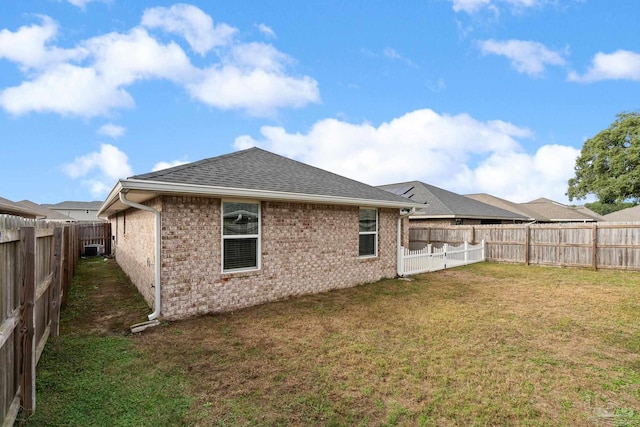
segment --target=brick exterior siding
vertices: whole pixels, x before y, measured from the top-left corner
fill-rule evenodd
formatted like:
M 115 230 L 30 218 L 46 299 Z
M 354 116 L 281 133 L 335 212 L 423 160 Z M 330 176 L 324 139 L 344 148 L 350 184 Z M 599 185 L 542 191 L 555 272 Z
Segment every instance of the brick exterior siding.
M 183 196 L 165 196 L 154 200 L 151 205 L 162 211 L 162 301 L 161 316 L 168 320 L 208 313 L 229 311 L 293 296 L 349 287 L 359 284 L 396 276 L 396 248 L 398 209 L 378 209 L 378 257 L 361 259 L 358 255 L 359 237 L 359 207 L 351 206 L 261 201 L 261 270 L 223 274 L 221 263 L 221 199 Z M 126 212 L 126 234 L 121 223 L 111 228 L 117 235 L 115 252 L 118 262 L 136 285 L 149 304 L 153 304 L 154 293 L 152 287 L 154 266 L 153 237 L 153 214 L 129 208 Z M 403 233 L 403 241 L 409 237 Z
M 154 245 L 155 238 L 154 229 L 154 216 L 151 212 L 133 209 L 129 209 L 110 218 L 112 234 L 115 238 L 112 242 L 112 250 L 115 254 L 117 262 L 137 287 L 147 302 L 152 304 L 154 299 L 155 262 Z M 157 199 L 147 205 L 157 209 L 161 208 Z

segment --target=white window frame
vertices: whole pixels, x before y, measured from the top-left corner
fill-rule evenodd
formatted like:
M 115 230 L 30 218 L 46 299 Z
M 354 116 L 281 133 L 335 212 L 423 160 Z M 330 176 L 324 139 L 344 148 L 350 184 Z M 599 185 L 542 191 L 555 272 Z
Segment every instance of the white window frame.
M 374 235 L 374 253 L 372 254 L 360 255 L 360 240 L 359 242 L 359 246 L 358 250 L 359 258 L 374 258 L 378 256 L 378 241 L 379 219 L 379 214 L 377 208 L 364 207 L 360 207 L 358 213 L 359 214 L 358 219 L 358 225 L 359 237 L 363 235 Z M 376 223 L 375 231 L 360 231 L 360 211 L 365 210 L 375 211 L 375 215 Z
M 261 234 L 262 229 L 261 220 L 261 202 L 254 200 L 245 200 L 223 199 L 221 202 L 220 209 L 221 227 L 220 229 L 221 235 L 220 262 L 222 273 L 230 273 L 248 271 L 256 271 L 261 269 Z M 258 209 L 258 234 L 247 234 L 225 235 L 224 232 L 224 207 L 225 203 L 240 203 L 257 205 Z M 227 269 L 224 268 L 224 256 L 225 240 L 238 239 L 251 239 L 256 238 L 256 266 Z

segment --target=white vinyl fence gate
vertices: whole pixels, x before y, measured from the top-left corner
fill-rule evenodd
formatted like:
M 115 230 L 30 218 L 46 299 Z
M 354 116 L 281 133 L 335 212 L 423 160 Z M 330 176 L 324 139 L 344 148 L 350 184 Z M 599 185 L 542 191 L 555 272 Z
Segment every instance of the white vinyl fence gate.
M 452 245 L 444 244 L 442 248 L 433 248 L 431 244 L 420 250 L 410 250 L 401 246 L 399 247 L 398 260 L 398 275 L 403 276 L 434 271 L 485 261 L 485 243 L 483 239 L 480 244 L 472 245 L 467 242 L 457 245 Z

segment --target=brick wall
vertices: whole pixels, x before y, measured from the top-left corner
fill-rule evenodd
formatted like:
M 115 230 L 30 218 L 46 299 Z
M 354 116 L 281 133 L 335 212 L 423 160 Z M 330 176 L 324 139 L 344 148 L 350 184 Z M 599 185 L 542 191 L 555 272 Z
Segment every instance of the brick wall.
M 153 286 L 155 278 L 155 237 L 154 230 L 155 222 L 154 215 L 150 212 L 134 209 L 129 209 L 110 218 L 112 234 L 114 237 L 112 249 L 115 254 L 118 263 L 137 287 L 149 305 L 153 307 L 154 299 L 154 290 Z M 160 201 L 157 199 L 148 205 L 160 209 Z
M 358 235 L 359 211 L 357 206 L 342 206 L 280 202 L 262 202 L 262 268 L 258 271 L 231 273 L 222 273 L 221 260 L 221 200 L 200 197 L 164 196 L 162 202 L 162 317 L 168 319 L 176 319 L 204 313 L 229 311 L 287 297 L 347 287 L 396 275 L 397 209 L 379 209 L 378 257 L 372 258 L 358 258 Z M 146 243 L 138 242 L 139 253 L 133 249 L 124 251 L 120 242 L 116 258 L 139 288 L 146 286 L 146 252 L 153 258 L 153 246 L 148 247 Z M 127 234 L 133 234 L 130 220 L 129 209 L 127 219 Z M 148 224 L 139 226 L 153 228 L 153 216 L 149 214 Z M 149 297 L 141 290 L 148 302 L 152 305 L 153 293 Z M 132 240 L 123 240 L 125 245 L 132 245 Z M 131 268 L 144 271 L 130 272 Z

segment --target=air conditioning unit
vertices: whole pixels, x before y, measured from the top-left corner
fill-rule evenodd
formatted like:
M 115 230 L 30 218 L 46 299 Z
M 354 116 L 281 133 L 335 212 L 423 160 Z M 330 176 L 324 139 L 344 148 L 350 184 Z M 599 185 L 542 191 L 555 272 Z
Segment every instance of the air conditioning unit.
M 94 256 L 103 255 L 104 253 L 104 245 L 100 244 L 90 244 L 84 246 L 84 255 L 87 256 Z

